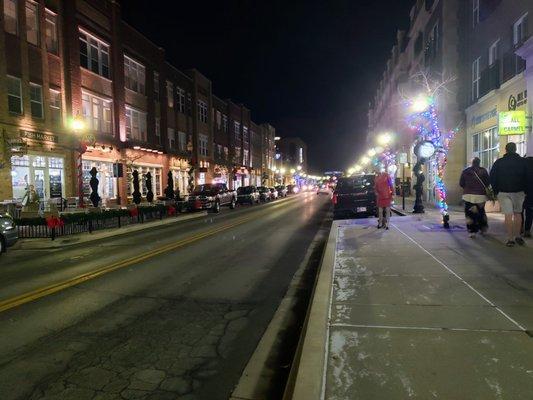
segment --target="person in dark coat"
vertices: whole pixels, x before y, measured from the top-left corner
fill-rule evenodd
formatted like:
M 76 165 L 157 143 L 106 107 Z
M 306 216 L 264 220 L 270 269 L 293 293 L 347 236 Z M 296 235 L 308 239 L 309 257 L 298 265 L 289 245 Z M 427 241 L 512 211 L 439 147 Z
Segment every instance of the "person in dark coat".
M 486 196 L 487 188 L 490 184 L 490 180 L 489 175 L 486 169 L 480 166 L 480 159 L 476 157 L 473 159 L 471 167 L 466 168 L 462 173 L 460 179 L 460 185 L 463 189 L 463 194 L 462 198 L 465 203 L 465 214 L 467 229 L 473 239 L 478 232 L 485 233 L 488 229 L 488 225 L 487 216 L 485 210 L 485 202 L 490 199 Z
M 495 161 L 490 173 L 492 187 L 500 204 L 501 210 L 505 217 L 505 222 L 508 239 L 505 245 L 512 247 L 517 243 L 524 246 L 524 239 L 520 236 L 522 225 L 522 213 L 526 187 L 526 160 L 516 153 L 516 143 L 510 142 L 505 146 L 506 154 L 502 157 Z
M 533 157 L 525 157 L 526 169 L 526 195 L 524 203 L 524 212 L 525 216 L 524 231 L 524 237 L 531 238 L 531 230 L 533 223 Z

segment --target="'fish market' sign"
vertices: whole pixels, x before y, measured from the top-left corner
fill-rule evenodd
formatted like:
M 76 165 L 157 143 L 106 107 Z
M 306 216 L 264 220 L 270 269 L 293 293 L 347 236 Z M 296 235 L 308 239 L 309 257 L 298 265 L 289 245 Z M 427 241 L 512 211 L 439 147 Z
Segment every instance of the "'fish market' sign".
M 41 132 L 37 132 L 22 130 L 20 130 L 20 137 L 32 140 L 43 142 L 49 142 L 58 143 L 58 136 Z

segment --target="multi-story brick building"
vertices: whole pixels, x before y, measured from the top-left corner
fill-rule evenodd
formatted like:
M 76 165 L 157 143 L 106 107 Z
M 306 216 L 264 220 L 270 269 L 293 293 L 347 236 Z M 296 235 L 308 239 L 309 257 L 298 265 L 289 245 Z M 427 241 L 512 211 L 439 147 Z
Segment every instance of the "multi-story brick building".
M 88 192 L 89 171 L 94 167 L 98 170 L 99 192 L 105 204 L 126 203 L 132 192 L 132 172 L 136 170 L 143 176 L 150 171 L 153 181 L 153 191 L 156 196 L 163 195 L 169 174 L 180 194 L 187 193 L 191 185 L 215 181 L 232 182 L 237 173 L 241 185 L 249 182 L 253 159 L 260 156 L 249 133 L 252 125 L 250 113 L 244 106 L 221 100 L 214 96 L 211 81 L 196 70 L 180 71 L 165 61 L 165 52 L 121 19 L 120 6 L 113 0 L 0 0 L 2 27 L 0 31 L 0 92 L 5 94 L 0 100 L 0 123 L 2 159 L 0 166 L 0 199 L 21 200 L 29 186 L 33 185 L 42 201 L 78 196 L 78 176 L 83 170 L 84 190 Z M 84 120 L 84 130 L 75 132 L 73 122 L 78 126 Z M 254 135 L 262 139 L 263 129 L 253 129 Z M 140 191 L 146 195 L 147 189 L 143 179 Z

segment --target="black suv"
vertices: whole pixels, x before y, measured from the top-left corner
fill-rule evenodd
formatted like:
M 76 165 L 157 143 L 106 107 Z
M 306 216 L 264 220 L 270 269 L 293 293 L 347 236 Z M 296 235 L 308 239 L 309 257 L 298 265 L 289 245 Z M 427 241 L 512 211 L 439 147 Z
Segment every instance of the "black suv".
M 334 217 L 338 217 L 344 214 L 355 214 L 374 215 L 377 213 L 376 200 L 374 189 L 374 175 L 367 174 L 349 177 L 344 177 L 339 179 L 335 188 L 332 199 L 334 208 Z
M 188 199 L 188 205 L 190 210 L 211 210 L 217 213 L 219 212 L 221 206 L 229 206 L 230 209 L 234 209 L 237 201 L 237 196 L 235 191 L 228 189 L 226 184 L 222 183 L 214 183 L 212 184 L 208 184 L 198 185 Z

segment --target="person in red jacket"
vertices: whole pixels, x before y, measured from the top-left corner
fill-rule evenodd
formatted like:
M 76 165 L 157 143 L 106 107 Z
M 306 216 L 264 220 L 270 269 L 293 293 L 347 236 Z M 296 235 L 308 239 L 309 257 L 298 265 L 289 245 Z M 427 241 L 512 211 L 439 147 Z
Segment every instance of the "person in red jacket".
M 375 191 L 378 210 L 378 229 L 382 228 L 389 229 L 388 224 L 390 219 L 391 211 L 391 207 L 393 199 L 393 193 L 394 187 L 391 178 L 385 171 L 381 171 L 383 172 L 378 173 L 375 179 Z

